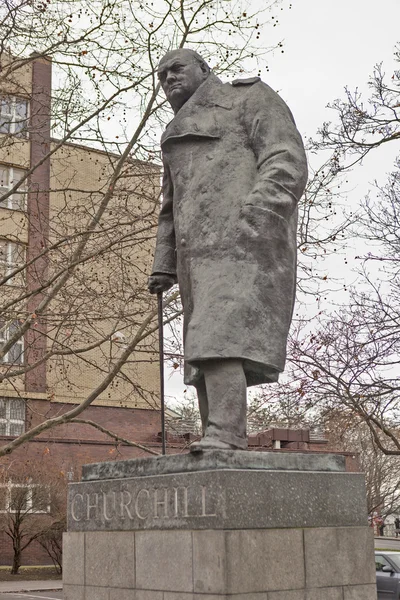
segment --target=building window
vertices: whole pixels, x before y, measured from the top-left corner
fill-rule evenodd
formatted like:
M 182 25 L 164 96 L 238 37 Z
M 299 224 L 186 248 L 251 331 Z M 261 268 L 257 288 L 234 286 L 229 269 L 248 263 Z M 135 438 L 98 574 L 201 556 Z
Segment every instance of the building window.
M 27 133 L 28 113 L 28 100 L 26 99 L 13 96 L 0 96 L 0 133 L 15 135 L 19 137 L 26 137 Z
M 12 513 L 16 514 L 35 513 L 50 513 L 50 492 L 47 487 L 39 484 L 27 483 L 15 483 L 11 482 L 0 484 L 0 513 Z
M 26 405 L 24 400 L 11 398 L 6 398 L 2 397 L 0 400 L 0 435 L 9 436 L 18 436 L 25 432 L 25 417 Z
M 10 242 L 0 238 L 0 278 L 8 277 L 16 269 L 24 265 L 25 261 L 25 246 L 21 244 Z M 6 280 L 6 285 L 25 286 L 25 270 L 23 270 Z
M 0 362 L 4 363 L 17 364 L 22 364 L 24 359 L 24 348 L 23 337 L 22 337 L 12 345 L 8 352 L 4 356 L 0 361 Z M 15 321 L 11 322 L 5 322 L 0 321 L 0 350 L 7 341 L 11 339 L 17 330 L 19 326 L 18 322 Z
M 2 201 L 2 197 L 11 189 L 13 188 L 15 184 L 23 178 L 25 174 L 24 170 L 17 168 L 5 166 L 0 164 L 0 208 L 6 208 L 14 210 L 19 210 L 23 211 L 26 210 L 27 180 L 24 181 L 19 187 L 17 192 L 15 192 Z

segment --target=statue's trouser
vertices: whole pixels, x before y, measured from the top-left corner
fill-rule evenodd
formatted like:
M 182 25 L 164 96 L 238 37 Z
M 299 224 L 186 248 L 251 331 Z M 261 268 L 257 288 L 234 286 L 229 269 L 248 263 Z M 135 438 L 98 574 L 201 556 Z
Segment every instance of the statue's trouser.
M 210 441 L 215 440 L 226 443 L 241 449 L 247 449 L 246 424 L 246 394 L 247 390 L 244 370 L 242 361 L 238 359 L 223 359 L 219 360 L 205 360 L 198 364 L 203 376 L 196 384 L 203 429 L 204 440 Z

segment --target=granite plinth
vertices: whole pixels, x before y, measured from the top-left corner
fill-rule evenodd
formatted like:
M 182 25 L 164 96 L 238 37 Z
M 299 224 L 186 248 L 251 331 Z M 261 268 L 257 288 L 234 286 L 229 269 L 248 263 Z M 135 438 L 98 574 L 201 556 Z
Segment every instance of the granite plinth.
M 65 534 L 64 547 L 77 547 L 77 555 L 64 561 L 64 600 L 214 600 L 376 600 L 375 567 L 373 556 L 373 534 L 369 527 L 352 528 L 274 529 L 265 530 L 197 531 L 75 532 Z
M 91 481 L 103 479 L 112 479 L 180 473 L 227 469 L 266 470 L 324 471 L 345 471 L 345 457 L 335 454 L 317 454 L 266 452 L 247 451 L 211 450 L 206 452 L 190 454 L 161 456 L 149 458 L 142 458 L 119 461 L 96 463 L 83 466 L 82 481 Z
M 126 461 L 85 467 L 85 481 L 69 485 L 68 530 L 64 542 L 64 600 L 376 600 L 375 571 L 372 530 L 368 527 L 364 481 L 362 474 L 344 472 L 343 456 L 214 451 L 196 456 L 174 456 Z

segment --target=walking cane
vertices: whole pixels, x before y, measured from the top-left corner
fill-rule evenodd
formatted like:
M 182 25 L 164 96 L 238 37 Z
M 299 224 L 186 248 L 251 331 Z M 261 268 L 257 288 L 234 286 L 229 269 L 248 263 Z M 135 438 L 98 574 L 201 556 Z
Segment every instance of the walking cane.
M 159 339 L 159 358 L 160 380 L 161 413 L 161 426 L 162 448 L 162 454 L 165 455 L 166 453 L 166 446 L 165 423 L 165 412 L 164 389 L 164 354 L 163 321 L 163 295 L 162 291 L 157 293 L 158 309 L 158 317 Z

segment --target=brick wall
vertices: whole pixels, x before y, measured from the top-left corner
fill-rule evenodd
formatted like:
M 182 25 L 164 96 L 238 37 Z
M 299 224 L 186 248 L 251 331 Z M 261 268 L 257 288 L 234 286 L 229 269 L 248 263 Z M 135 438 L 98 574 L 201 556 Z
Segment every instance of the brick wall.
M 88 425 L 71 423 L 67 425 L 62 425 L 43 433 L 37 438 L 18 448 L 8 457 L 2 458 L 2 464 L 7 464 L 12 461 L 24 464 L 28 461 L 42 461 L 44 456 L 48 456 L 49 469 L 67 469 L 68 465 L 81 465 L 87 462 L 94 462 L 125 457 L 150 455 L 143 451 L 126 445 L 120 446 L 107 435 Z M 82 418 L 93 421 L 128 439 L 142 444 L 158 451 L 160 444 L 157 440 L 157 434 L 160 430 L 160 415 L 159 411 L 140 409 L 131 409 L 112 407 L 90 406 L 83 413 Z M 46 401 L 29 401 L 28 425 L 35 425 L 45 419 L 62 413 L 70 409 L 71 405 L 66 406 Z M 0 442 L 6 438 L 0 438 Z
M 160 417 L 160 412 L 155 410 L 101 406 L 91 405 L 79 416 L 83 419 L 92 421 L 127 439 L 142 443 L 150 443 L 155 442 L 155 435 L 161 430 Z M 110 437 L 89 425 L 71 423 L 66 425 L 61 425 L 41 435 L 43 439 L 53 440 L 68 439 L 78 443 L 82 442 L 101 441 L 109 442 Z M 36 426 L 46 418 L 50 418 L 64 413 L 74 408 L 74 405 L 42 400 L 28 400 L 27 427 Z
M 48 555 L 40 545 L 35 540 L 25 551 L 23 555 L 23 566 L 52 565 L 52 561 Z M 11 566 L 13 558 L 12 544 L 10 539 L 4 532 L 0 532 L 0 566 Z
M 29 442 L 17 449 L 10 455 L 1 459 L 1 468 L 18 465 L 20 471 L 29 475 L 30 469 L 39 467 L 46 473 L 63 474 L 67 479 L 78 480 L 81 475 L 81 465 L 89 463 L 132 458 L 151 455 L 138 448 L 117 444 L 109 437 L 88 425 L 76 424 L 72 423 L 44 433 L 38 438 Z M 159 411 L 113 407 L 90 406 L 81 417 L 99 424 L 130 440 L 140 443 L 161 453 L 161 446 L 156 436 L 160 430 L 160 415 Z M 29 401 L 28 421 L 32 424 L 36 424 L 50 417 L 70 409 L 72 405 L 62 405 L 42 400 Z M 23 565 L 42 565 L 51 564 L 49 557 L 37 543 L 33 542 L 23 553 Z M 12 557 L 12 548 L 11 541 L 4 533 L 0 531 L 0 565 L 11 565 Z M 0 445 L 10 438 L 0 437 Z

